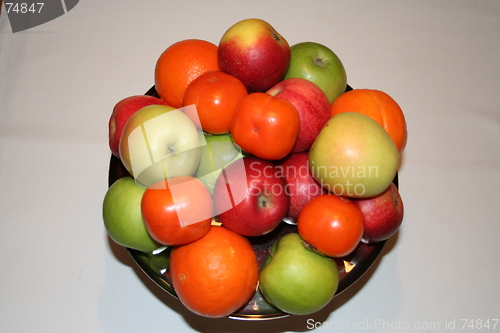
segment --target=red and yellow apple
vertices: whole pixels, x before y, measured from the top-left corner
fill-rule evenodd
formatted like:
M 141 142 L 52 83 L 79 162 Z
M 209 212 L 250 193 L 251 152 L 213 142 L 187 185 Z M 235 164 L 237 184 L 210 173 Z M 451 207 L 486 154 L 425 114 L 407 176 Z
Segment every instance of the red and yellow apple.
M 264 92 L 283 79 L 290 63 L 290 47 L 287 41 L 267 22 L 259 19 L 246 19 L 236 23 L 227 30 L 223 35 L 219 43 L 218 56 L 219 68 L 223 71 L 236 77 L 244 83 L 249 92 Z
M 386 240 L 396 233 L 403 221 L 404 211 L 403 201 L 397 188 L 392 182 L 385 191 L 378 195 L 373 197 L 362 199 L 357 199 L 353 202 L 360 208 L 363 213 L 365 218 L 364 227 L 364 233 L 362 237 L 362 241 L 368 243 L 374 243 Z

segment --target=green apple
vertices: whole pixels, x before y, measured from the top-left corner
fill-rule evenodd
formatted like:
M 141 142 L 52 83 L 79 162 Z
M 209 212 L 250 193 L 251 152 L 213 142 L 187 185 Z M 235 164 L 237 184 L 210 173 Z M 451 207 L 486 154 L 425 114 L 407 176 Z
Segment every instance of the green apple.
M 202 181 L 209 190 L 213 195 L 214 185 L 223 168 L 236 159 L 243 157 L 241 150 L 234 143 L 230 135 L 229 134 L 217 135 L 213 135 L 203 134 L 203 132 L 199 131 L 203 136 L 202 141 L 204 140 L 207 144 L 201 147 L 201 157 L 199 165 L 194 177 L 195 177 Z
M 200 141 L 197 128 L 192 121 L 182 110 L 162 105 L 150 105 L 142 108 L 132 115 L 126 123 L 121 136 L 119 147 L 120 158 L 124 166 L 135 179 L 146 187 L 158 181 L 177 176 L 193 176 L 199 164 L 201 154 Z
M 155 241 L 148 233 L 141 212 L 141 201 L 145 188 L 137 184 L 132 177 L 127 176 L 119 179 L 112 184 L 107 191 L 103 203 L 103 219 L 105 227 L 111 239 L 117 243 L 123 246 L 145 252 L 150 253 L 164 246 Z
M 337 291 L 339 280 L 339 274 L 336 262 L 332 259 L 311 250 L 297 233 L 290 233 L 277 240 L 271 248 L 269 256 L 259 276 L 259 288 L 265 298 L 276 307 L 289 314 L 304 315 L 318 311 L 331 301 Z
M 381 193 L 390 185 L 395 176 L 399 166 L 399 158 L 398 151 L 394 142 L 382 126 L 369 117 L 359 113 L 347 112 L 332 117 L 325 125 L 314 142 L 309 152 L 309 165 L 313 178 L 327 190 L 338 195 L 354 198 L 363 198 L 372 197 Z
M 154 104 L 168 105 L 164 101 L 157 97 L 148 95 L 132 95 L 121 100 L 115 105 L 108 123 L 109 135 L 109 145 L 112 153 L 119 158 L 119 143 L 123 128 L 131 115 L 143 107 Z
M 314 83 L 322 89 L 327 96 L 330 104 L 341 94 L 346 91 L 347 82 L 347 78 L 345 69 L 339 57 L 329 48 L 321 44 L 313 42 L 303 42 L 291 46 L 291 57 L 290 64 L 284 79 L 293 78 L 301 78 L 306 79 Z

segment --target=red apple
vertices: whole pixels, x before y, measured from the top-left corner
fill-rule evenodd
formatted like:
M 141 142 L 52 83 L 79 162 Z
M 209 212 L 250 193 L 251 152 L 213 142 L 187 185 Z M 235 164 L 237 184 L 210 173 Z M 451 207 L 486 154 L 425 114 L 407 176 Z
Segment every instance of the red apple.
M 389 187 L 382 193 L 376 196 L 368 198 L 353 200 L 362 211 L 365 217 L 364 233 L 362 239 L 363 242 L 368 243 L 374 243 L 386 240 L 394 234 L 399 228 L 402 222 L 404 214 L 404 206 L 397 187 L 392 182 Z
M 236 23 L 227 30 L 222 37 L 219 43 L 218 54 L 218 59 L 220 70 L 236 77 L 242 81 L 250 92 L 264 92 L 283 79 L 288 69 L 291 55 L 289 43 L 268 23 L 259 19 L 247 19 Z
M 143 95 L 134 95 L 123 99 L 114 106 L 112 114 L 109 120 L 109 145 L 112 152 L 116 157 L 120 158 L 119 149 L 119 143 L 123 129 L 130 116 L 143 107 L 151 105 L 168 105 L 167 103 L 160 99 L 153 96 Z
M 302 152 L 308 150 L 318 135 L 321 129 L 330 118 L 330 103 L 325 93 L 315 84 L 308 80 L 301 78 L 292 78 L 281 81 L 266 92 L 271 95 L 287 101 L 294 105 L 299 114 L 300 120 L 300 124 L 299 133 L 292 152 Z
M 289 210 L 290 198 L 286 191 L 286 181 L 281 175 L 273 163 L 253 156 L 248 156 L 230 163 L 219 176 L 214 187 L 214 204 L 216 213 L 224 226 L 233 231 L 245 236 L 259 236 L 269 233 L 279 225 Z
M 304 206 L 313 198 L 326 193 L 322 186 L 315 181 L 311 174 L 308 162 L 308 152 L 291 153 L 285 158 L 277 163 L 277 167 L 287 182 L 287 192 L 290 197 L 290 207 L 286 216 L 287 222 L 295 223 Z

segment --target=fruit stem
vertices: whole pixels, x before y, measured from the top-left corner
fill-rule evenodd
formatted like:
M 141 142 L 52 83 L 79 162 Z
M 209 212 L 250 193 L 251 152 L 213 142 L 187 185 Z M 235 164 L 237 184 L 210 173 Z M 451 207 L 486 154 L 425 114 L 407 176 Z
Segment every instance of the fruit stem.
M 267 207 L 268 203 L 268 201 L 266 197 L 262 196 L 260 196 L 258 200 L 259 206 L 263 208 Z
M 330 258 L 318 250 L 312 245 L 303 240 L 302 241 L 302 245 L 307 249 L 324 257 L 329 258 Z

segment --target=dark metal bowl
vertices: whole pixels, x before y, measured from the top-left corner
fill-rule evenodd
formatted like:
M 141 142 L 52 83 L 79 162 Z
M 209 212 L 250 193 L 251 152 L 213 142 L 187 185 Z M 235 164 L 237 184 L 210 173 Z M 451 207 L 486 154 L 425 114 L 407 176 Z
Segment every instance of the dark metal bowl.
M 376 260 L 384 246 L 385 241 L 373 244 L 360 243 L 354 251 L 348 257 L 335 259 L 339 268 L 339 283 L 336 296 L 345 290 L 363 275 Z M 161 288 L 176 298 L 176 293 L 172 286 L 168 263 L 170 250 L 167 248 L 157 254 L 149 254 L 131 249 L 127 249 L 131 256 L 144 273 L 148 276 Z M 248 304 L 229 316 L 233 319 L 244 320 L 264 320 L 284 318 L 290 315 L 276 308 L 266 301 L 258 289 Z M 266 235 L 257 237 L 248 237 L 257 256 L 260 269 L 268 255 L 270 246 L 283 235 L 298 231 L 296 226 L 283 222 L 272 232 Z M 109 186 L 118 179 L 129 175 L 120 160 L 112 155 L 110 163 L 108 183 Z M 154 86 L 145 94 L 158 97 Z M 397 174 L 393 182 L 398 186 L 398 178 Z M 348 86 L 347 91 L 353 89 Z

